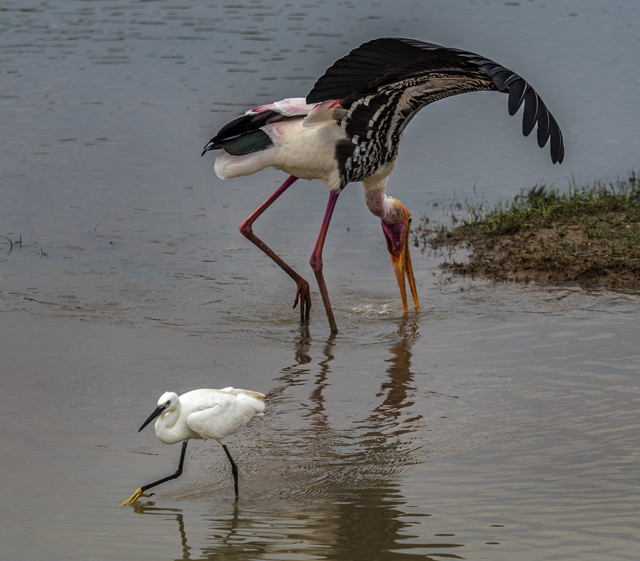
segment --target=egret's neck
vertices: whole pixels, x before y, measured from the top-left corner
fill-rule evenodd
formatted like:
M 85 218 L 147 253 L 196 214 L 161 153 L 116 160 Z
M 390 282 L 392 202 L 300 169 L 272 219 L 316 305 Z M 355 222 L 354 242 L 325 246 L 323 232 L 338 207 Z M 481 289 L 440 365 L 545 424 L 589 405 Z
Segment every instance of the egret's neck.
M 155 430 L 158 437 L 164 442 L 171 433 L 173 428 L 178 420 L 180 415 L 180 403 L 161 414 L 155 424 Z

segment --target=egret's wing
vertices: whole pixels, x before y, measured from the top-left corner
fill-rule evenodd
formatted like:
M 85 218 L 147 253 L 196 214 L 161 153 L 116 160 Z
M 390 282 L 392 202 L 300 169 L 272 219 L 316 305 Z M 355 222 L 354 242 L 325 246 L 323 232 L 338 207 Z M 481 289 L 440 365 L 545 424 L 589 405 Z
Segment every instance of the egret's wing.
M 211 406 L 191 413 L 187 418 L 186 423 L 189 428 L 205 438 L 211 438 L 223 443 L 226 436 L 237 433 L 252 417 L 262 415 L 264 408 L 264 402 L 240 392 L 237 396 L 226 393 L 219 392 L 219 397 Z
M 230 387 L 227 387 L 220 390 L 221 391 L 237 396 L 242 393 L 243 393 L 251 397 L 256 399 L 263 400 L 266 396 L 263 394 L 258 392 L 242 389 Z

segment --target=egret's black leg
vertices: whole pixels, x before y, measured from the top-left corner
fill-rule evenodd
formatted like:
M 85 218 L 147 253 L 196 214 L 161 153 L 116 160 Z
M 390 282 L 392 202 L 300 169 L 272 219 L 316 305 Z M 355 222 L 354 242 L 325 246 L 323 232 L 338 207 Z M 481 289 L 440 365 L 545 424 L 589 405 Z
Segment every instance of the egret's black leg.
M 143 492 L 149 489 L 167 481 L 174 479 L 180 476 L 183 472 L 183 468 L 186 451 L 188 441 L 184 441 L 182 447 L 180 459 L 179 464 L 177 471 L 173 474 L 154 482 L 141 487 L 141 489 Z
M 178 478 L 182 474 L 187 445 L 188 441 L 184 441 L 182 447 L 178 470 L 173 474 L 141 487 L 128 499 L 119 504 L 124 505 L 133 504 L 136 500 L 142 496 L 148 497 L 152 495 L 145 495 L 144 492 L 149 489 L 170 480 Z
M 232 458 L 228 449 L 226 445 L 222 444 L 222 446 L 231 464 L 233 477 L 234 477 L 234 486 L 236 498 L 237 498 L 239 494 L 238 489 L 238 470 L 236 465 Z

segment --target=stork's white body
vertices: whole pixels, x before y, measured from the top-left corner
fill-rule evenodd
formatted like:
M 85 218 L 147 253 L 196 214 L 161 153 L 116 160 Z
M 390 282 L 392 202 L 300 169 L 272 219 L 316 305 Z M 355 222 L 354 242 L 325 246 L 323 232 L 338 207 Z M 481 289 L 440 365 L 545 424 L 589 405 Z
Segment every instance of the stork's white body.
M 303 98 L 291 98 L 246 112 L 250 114 L 270 108 L 286 115 L 307 116 L 303 119 L 295 119 L 267 125 L 261 129 L 272 139 L 273 147 L 267 150 L 237 156 L 231 155 L 222 149 L 216 160 L 215 171 L 219 178 L 226 179 L 253 174 L 268 167 L 273 167 L 286 173 L 302 179 L 320 179 L 332 190 L 339 190 L 341 186 L 338 168 L 335 158 L 335 146 L 338 141 L 348 138 L 339 124 L 328 116 L 317 115 L 320 104 L 305 104 Z M 285 105 L 298 108 L 295 112 L 281 108 Z
M 337 142 L 348 138 L 344 128 L 332 116 L 332 107 L 324 103 L 306 104 L 304 98 L 293 98 L 283 100 L 247 111 L 246 115 L 257 114 L 262 111 L 274 110 L 288 116 L 301 116 L 305 118 L 284 121 L 264 126 L 261 130 L 268 134 L 274 144 L 270 149 L 237 156 L 221 150 L 216 160 L 214 170 L 221 180 L 253 174 L 268 167 L 273 167 L 295 177 L 308 180 L 318 179 L 324 182 L 331 191 L 339 192 L 342 188 L 340 172 L 335 155 L 335 146 Z M 395 166 L 395 156 L 375 174 L 363 180 L 365 201 L 370 211 L 388 224 L 397 219 L 398 210 L 397 199 L 386 195 L 386 188 L 389 176 Z

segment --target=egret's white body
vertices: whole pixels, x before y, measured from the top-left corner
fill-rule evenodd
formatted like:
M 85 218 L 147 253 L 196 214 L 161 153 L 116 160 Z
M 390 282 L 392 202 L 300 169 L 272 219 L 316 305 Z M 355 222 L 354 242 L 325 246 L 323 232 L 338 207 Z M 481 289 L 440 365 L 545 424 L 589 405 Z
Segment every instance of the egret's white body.
M 172 392 L 165 392 L 158 401 L 158 406 L 166 405 L 155 424 L 156 435 L 164 444 L 173 444 L 191 439 L 214 439 L 221 444 L 225 444 L 225 437 L 235 434 L 254 416 L 262 416 L 265 406 L 263 400 L 265 396 L 261 393 L 229 387 L 220 390 L 214 389 L 200 389 L 191 391 L 179 396 Z
M 265 406 L 263 400 L 265 396 L 258 392 L 229 387 L 221 389 L 200 389 L 191 391 L 179 396 L 173 392 L 166 392 L 159 399 L 155 410 L 141 426 L 139 432 L 152 421 L 157 418 L 155 425 L 156 436 L 165 444 L 183 443 L 179 466 L 175 473 L 159 480 L 143 486 L 136 490 L 132 496 L 120 504 L 132 504 L 141 496 L 149 497 L 143 492 L 168 480 L 178 478 L 182 473 L 187 443 L 190 439 L 214 439 L 221 444 L 231 464 L 236 498 L 238 494 L 238 486 L 237 467 L 230 454 L 225 443 L 225 438 L 236 433 L 251 419 L 256 416 L 262 416 Z

